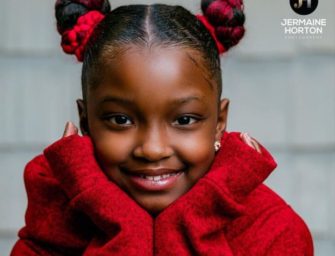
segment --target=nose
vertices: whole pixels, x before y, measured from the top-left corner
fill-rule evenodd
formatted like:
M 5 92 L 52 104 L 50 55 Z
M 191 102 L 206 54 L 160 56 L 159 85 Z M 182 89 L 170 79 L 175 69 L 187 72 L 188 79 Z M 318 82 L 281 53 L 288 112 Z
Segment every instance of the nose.
M 155 126 L 157 127 L 153 127 L 145 129 L 139 133 L 137 145 L 135 148 L 133 153 L 135 157 L 144 159 L 151 162 L 158 161 L 169 157 L 173 154 L 173 150 L 169 143 L 169 139 L 165 130 L 165 129 L 159 126 Z

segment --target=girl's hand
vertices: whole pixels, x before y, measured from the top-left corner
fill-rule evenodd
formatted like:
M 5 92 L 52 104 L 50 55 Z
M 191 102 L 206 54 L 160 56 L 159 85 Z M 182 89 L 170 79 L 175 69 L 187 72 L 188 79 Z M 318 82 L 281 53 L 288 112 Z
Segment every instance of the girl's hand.
M 79 136 L 77 127 L 72 123 L 68 121 L 62 138 L 44 150 L 44 154 L 52 170 L 53 174 L 66 194 L 70 201 L 71 208 L 73 208 L 89 217 L 96 227 L 103 232 L 86 247 L 85 255 L 130 255 L 145 256 L 152 254 L 153 242 L 153 218 L 143 209 L 119 187 L 106 176 L 95 158 L 93 142 L 89 136 Z
M 66 123 L 65 129 L 63 135 L 63 137 L 67 137 L 73 135 L 78 134 L 78 128 L 70 121 Z
M 257 140 L 255 140 L 248 135 L 248 133 L 240 133 L 240 136 L 242 140 L 243 141 L 248 145 L 253 148 L 259 153 L 261 154 L 262 153 L 260 147 L 256 141 Z
M 190 251 L 195 255 L 224 255 L 229 256 L 236 255 L 228 241 L 232 237 L 226 237 L 226 231 L 233 225 L 233 220 L 246 213 L 244 203 L 247 197 L 260 185 L 276 166 L 274 160 L 264 147 L 245 134 L 241 134 L 237 132 L 226 133 L 221 147 L 211 168 L 190 190 L 163 211 L 156 217 L 154 226 L 155 230 L 155 248 L 161 253 L 158 255 L 171 255 L 171 248 L 173 248 L 174 255 L 190 255 Z

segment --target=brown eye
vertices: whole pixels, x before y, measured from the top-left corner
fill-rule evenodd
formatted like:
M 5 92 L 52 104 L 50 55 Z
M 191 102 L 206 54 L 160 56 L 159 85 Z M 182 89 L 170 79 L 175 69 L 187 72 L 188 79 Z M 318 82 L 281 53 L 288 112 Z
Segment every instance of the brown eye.
M 130 118 L 125 115 L 117 114 L 119 115 L 112 115 L 105 117 L 105 121 L 106 120 L 111 123 L 115 125 L 119 125 L 124 126 L 131 125 L 133 124 Z
M 198 121 L 198 119 L 192 116 L 185 115 L 185 116 L 180 117 L 175 121 L 172 123 L 175 125 L 189 125 L 194 123 Z

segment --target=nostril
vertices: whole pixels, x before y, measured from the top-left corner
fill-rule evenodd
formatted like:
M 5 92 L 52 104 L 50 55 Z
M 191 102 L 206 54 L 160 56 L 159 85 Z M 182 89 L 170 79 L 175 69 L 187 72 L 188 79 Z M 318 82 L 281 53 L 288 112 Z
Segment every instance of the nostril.
M 141 158 L 151 162 L 153 161 L 157 161 L 170 157 L 173 153 L 173 151 L 169 146 L 165 145 L 151 145 L 145 144 L 141 146 L 135 148 L 134 152 L 134 156 L 138 158 Z
M 166 128 L 159 119 L 157 122 L 151 123 L 144 126 L 139 130 L 138 135 L 136 142 L 136 146 L 134 149 L 133 153 L 135 157 L 144 159 L 144 160 L 152 162 L 154 161 L 158 161 L 162 159 L 170 157 L 173 153 L 172 147 L 170 145 L 170 140 Z

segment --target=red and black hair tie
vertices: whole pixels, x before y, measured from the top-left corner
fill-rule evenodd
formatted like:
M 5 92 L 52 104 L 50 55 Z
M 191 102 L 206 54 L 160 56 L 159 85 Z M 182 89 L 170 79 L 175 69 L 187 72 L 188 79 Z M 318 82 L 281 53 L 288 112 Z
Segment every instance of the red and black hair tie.
M 85 47 L 96 25 L 104 18 L 103 14 L 97 11 L 90 11 L 85 14 L 79 18 L 77 22 L 73 28 L 68 30 L 63 33 L 62 38 L 61 45 L 65 53 L 70 54 L 75 54 L 78 60 L 79 61 L 83 61 Z
M 67 17 L 63 19 L 58 19 L 57 28 L 62 37 L 61 42 L 61 46 L 66 54 L 73 54 L 77 57 L 78 61 L 82 62 L 84 57 L 84 53 L 86 45 L 97 24 L 99 24 L 110 10 L 110 6 L 108 0 L 56 0 L 56 16 Z
M 237 44 L 243 36 L 245 32 L 244 26 L 245 18 L 243 11 L 243 0 L 201 0 L 201 6 L 203 15 L 196 15 L 197 17 L 209 31 L 216 43 L 218 50 L 220 54 L 225 52 L 231 47 Z

